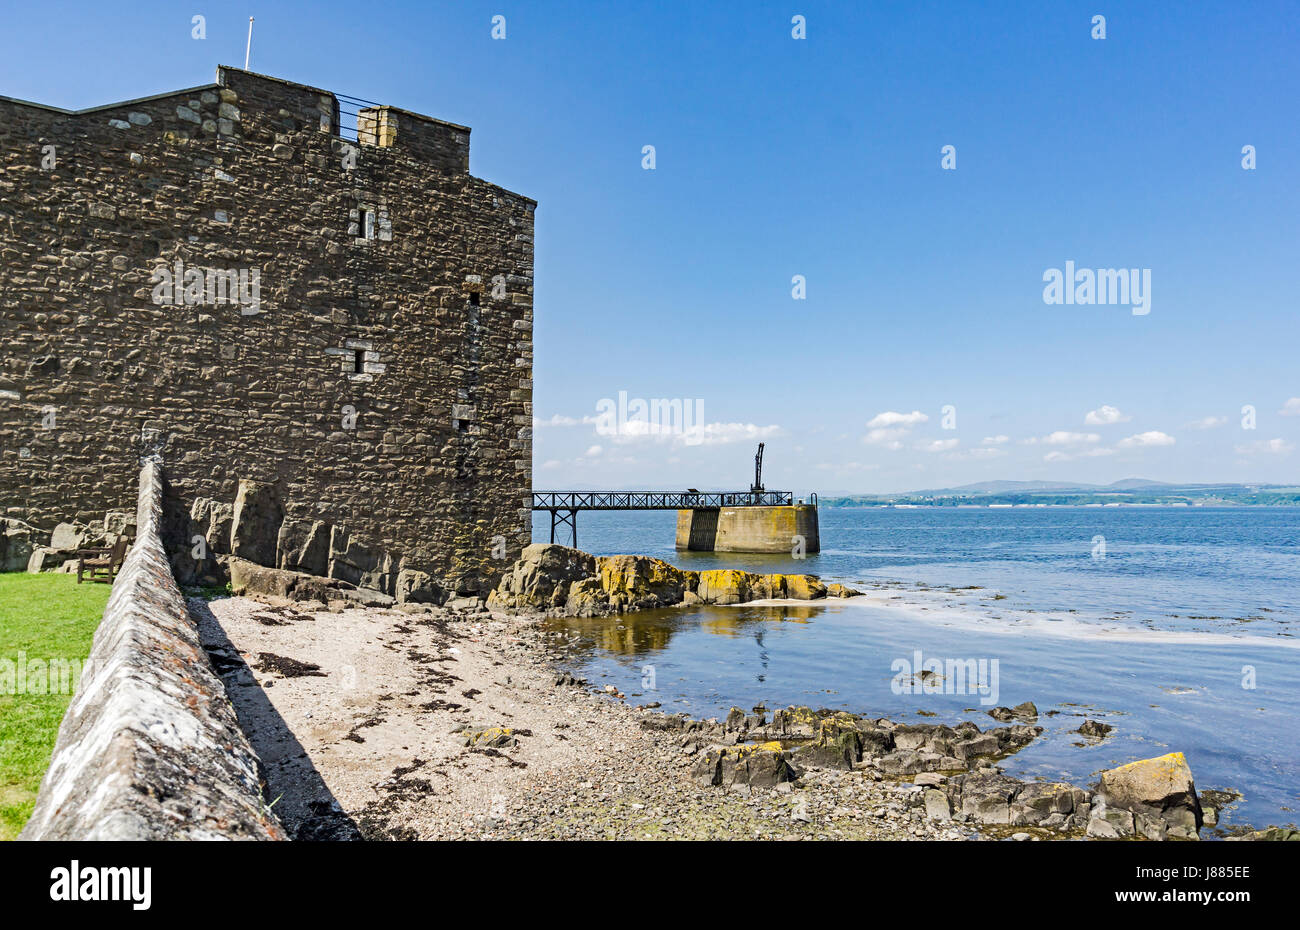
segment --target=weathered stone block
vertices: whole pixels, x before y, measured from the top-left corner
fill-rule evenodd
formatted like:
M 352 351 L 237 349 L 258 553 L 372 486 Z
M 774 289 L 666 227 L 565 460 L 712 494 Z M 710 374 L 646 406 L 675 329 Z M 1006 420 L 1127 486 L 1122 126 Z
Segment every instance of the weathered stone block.
M 327 575 L 329 562 L 332 527 L 323 521 L 312 522 L 285 520 L 281 525 L 277 545 L 278 557 L 277 566 L 283 569 L 321 576 Z
M 428 573 L 411 569 L 403 569 L 398 574 L 396 584 L 395 595 L 398 603 L 439 603 L 443 597 L 443 593 Z
M 275 487 L 269 483 L 241 479 L 233 513 L 231 536 L 231 555 L 268 567 L 275 567 L 279 534 L 284 515 L 284 511 Z
M 55 570 L 76 555 L 75 550 L 66 550 L 49 547 L 37 547 L 30 555 L 27 567 L 28 573 L 37 573 Z
M 88 528 L 79 524 L 65 523 L 59 523 L 51 534 L 50 547 L 57 550 L 74 550 L 88 546 L 90 535 Z

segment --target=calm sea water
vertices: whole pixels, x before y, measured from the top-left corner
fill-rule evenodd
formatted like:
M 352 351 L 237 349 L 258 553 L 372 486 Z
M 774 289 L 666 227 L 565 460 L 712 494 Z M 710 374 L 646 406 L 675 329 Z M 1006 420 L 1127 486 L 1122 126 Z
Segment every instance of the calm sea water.
M 989 693 L 897 693 L 898 660 L 985 660 L 999 705 L 1034 700 L 1046 733 L 1004 764 L 1010 774 L 1090 783 L 1103 768 L 1175 750 L 1186 752 L 1199 788 L 1229 788 L 1244 795 L 1220 821 L 1224 826 L 1291 824 L 1300 800 L 1300 636 L 1300 508 L 823 509 L 820 516 L 823 552 L 804 558 L 675 552 L 673 513 L 584 513 L 579 516 L 579 547 L 598 554 L 652 554 L 687 569 L 736 567 L 765 572 L 808 572 L 868 590 L 868 598 L 803 605 L 706 607 L 645 612 L 614 619 L 555 621 L 557 654 L 581 677 L 616 686 L 636 702 L 660 701 L 665 709 L 712 717 L 734 706 L 810 704 L 902 720 L 988 723 Z M 1111 724 L 1116 731 L 1099 744 L 1072 733 L 1087 716 Z M 545 515 L 535 515 L 539 542 L 550 535 Z

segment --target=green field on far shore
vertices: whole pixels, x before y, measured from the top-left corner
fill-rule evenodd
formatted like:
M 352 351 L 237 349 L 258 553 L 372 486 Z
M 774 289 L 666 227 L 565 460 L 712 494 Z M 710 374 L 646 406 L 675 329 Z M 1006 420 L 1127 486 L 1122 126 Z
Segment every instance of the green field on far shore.
M 74 574 L 0 573 L 0 840 L 13 840 L 31 814 L 38 788 L 50 761 L 60 722 L 72 698 L 70 669 L 75 668 L 78 678 L 112 588 L 101 583 L 77 584 Z

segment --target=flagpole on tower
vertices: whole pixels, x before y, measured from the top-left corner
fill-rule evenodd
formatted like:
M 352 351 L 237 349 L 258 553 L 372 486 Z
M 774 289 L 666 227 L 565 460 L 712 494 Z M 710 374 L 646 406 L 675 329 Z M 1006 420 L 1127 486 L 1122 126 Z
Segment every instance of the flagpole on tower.
M 254 18 L 250 15 L 249 20 L 248 38 L 246 47 L 245 70 L 248 70 L 251 52 L 251 40 Z

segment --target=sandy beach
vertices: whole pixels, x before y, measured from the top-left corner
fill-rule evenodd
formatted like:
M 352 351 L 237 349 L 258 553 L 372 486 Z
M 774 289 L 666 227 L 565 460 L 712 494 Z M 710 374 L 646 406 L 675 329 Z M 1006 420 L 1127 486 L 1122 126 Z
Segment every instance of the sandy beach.
M 293 836 L 302 839 L 962 839 L 978 837 L 968 824 L 928 821 L 919 802 L 920 787 L 858 771 L 808 770 L 797 782 L 766 790 L 738 786 L 728 790 L 699 784 L 689 776 L 700 747 L 690 738 L 641 726 L 660 713 L 562 679 L 544 657 L 545 632 L 538 618 L 480 611 L 361 609 L 303 611 L 299 605 L 276 607 L 245 598 L 194 600 L 189 603 L 210 654 L 264 767 L 265 798 Z M 511 732 L 489 732 L 470 748 L 466 736 L 495 726 Z

